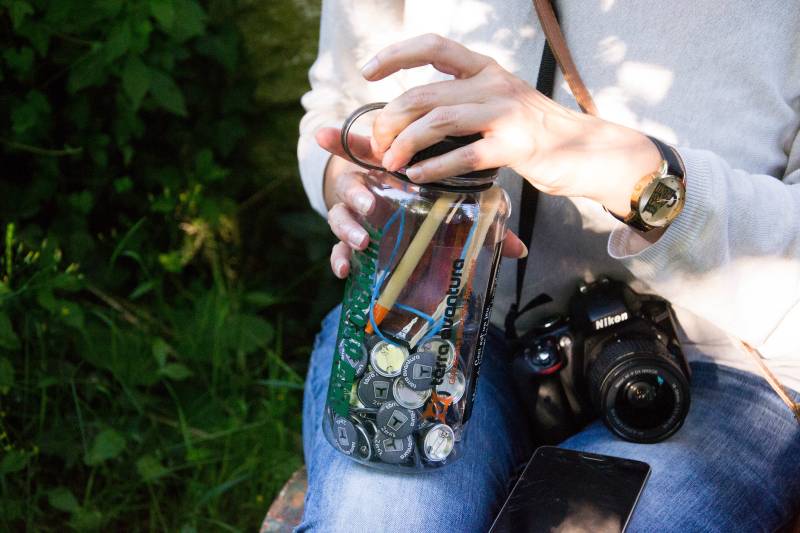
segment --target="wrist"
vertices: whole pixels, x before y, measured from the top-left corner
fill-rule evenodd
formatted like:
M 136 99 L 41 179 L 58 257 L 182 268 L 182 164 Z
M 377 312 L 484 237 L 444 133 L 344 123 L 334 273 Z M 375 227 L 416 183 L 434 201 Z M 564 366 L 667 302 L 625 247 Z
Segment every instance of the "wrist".
M 634 130 L 615 125 L 613 132 L 609 132 L 609 137 L 601 140 L 602 144 L 599 149 L 606 153 L 598 165 L 596 179 L 601 180 L 604 186 L 599 189 L 593 199 L 602 204 L 607 210 L 621 218 L 625 218 L 630 212 L 630 203 L 635 186 L 643 177 L 656 171 L 660 164 L 662 159 L 657 147 L 643 134 Z

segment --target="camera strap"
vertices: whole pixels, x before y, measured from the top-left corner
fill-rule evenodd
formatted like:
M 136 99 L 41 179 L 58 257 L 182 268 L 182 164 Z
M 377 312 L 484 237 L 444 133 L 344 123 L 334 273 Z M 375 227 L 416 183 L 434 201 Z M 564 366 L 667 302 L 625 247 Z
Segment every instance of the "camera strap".
M 572 59 L 559 23 L 553 0 L 532 0 L 539 21 L 546 38 L 536 85 L 537 90 L 549 98 L 553 96 L 555 69 L 558 64 L 576 101 L 583 112 L 593 115 L 597 115 L 597 109 L 591 96 L 582 80 Z M 505 321 L 506 337 L 512 342 L 518 339 L 515 323 L 518 317 L 529 310 L 552 300 L 548 295 L 542 293 L 520 308 L 524 279 L 528 257 L 518 260 L 516 278 L 516 302 L 511 305 Z M 523 180 L 521 199 L 518 237 L 527 245 L 531 242 L 537 209 L 539 192 L 527 180 Z M 794 401 L 775 375 L 769 369 L 756 349 L 740 339 L 740 347 L 751 357 L 764 378 L 779 397 L 789 408 L 800 424 L 800 403 Z
M 561 31 L 555 6 L 551 0 L 533 0 L 534 7 L 546 38 L 542 54 L 536 85 L 537 91 L 549 98 L 553 97 L 556 69 L 559 66 L 581 110 L 588 114 L 595 115 L 597 111 L 593 99 L 582 80 L 572 59 L 564 37 Z M 519 338 L 516 328 L 516 320 L 527 311 L 553 300 L 547 294 L 539 294 L 523 306 L 521 302 L 528 256 L 518 259 L 516 277 L 516 301 L 511 305 L 504 324 L 507 339 L 513 342 Z M 539 193 L 527 180 L 523 180 L 521 195 L 518 236 L 526 245 L 530 244 L 535 223 Z

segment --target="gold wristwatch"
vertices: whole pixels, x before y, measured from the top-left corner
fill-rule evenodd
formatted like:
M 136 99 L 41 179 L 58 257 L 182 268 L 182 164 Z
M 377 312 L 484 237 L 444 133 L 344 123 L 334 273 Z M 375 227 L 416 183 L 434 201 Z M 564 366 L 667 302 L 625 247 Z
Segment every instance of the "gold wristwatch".
M 679 155 L 673 148 L 652 137 L 648 137 L 658 149 L 662 158 L 658 170 L 641 178 L 635 185 L 630 202 L 630 212 L 625 218 L 612 214 L 617 219 L 637 230 L 644 232 L 667 227 L 681 212 L 684 204 L 686 191 L 685 180 L 685 170 Z

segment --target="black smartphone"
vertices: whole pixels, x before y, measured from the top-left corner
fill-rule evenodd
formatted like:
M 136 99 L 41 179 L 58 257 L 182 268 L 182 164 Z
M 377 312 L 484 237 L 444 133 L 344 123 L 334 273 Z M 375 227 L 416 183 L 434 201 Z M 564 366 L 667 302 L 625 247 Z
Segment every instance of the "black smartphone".
M 650 473 L 649 465 L 640 461 L 576 451 L 550 446 L 542 446 L 535 451 L 502 508 L 491 529 L 490 533 L 521 532 L 568 532 L 618 533 L 624 531 Z

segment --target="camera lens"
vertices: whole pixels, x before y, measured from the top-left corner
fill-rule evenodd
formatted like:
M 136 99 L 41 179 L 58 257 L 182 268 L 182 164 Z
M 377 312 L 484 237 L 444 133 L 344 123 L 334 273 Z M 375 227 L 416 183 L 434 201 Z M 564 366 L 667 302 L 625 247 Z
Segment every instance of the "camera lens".
M 625 439 L 643 443 L 663 440 L 675 432 L 682 424 L 689 408 L 689 382 L 683 371 L 663 345 L 655 340 L 639 339 L 622 339 L 603 345 L 600 349 L 589 370 L 589 386 L 593 404 L 611 430 Z

